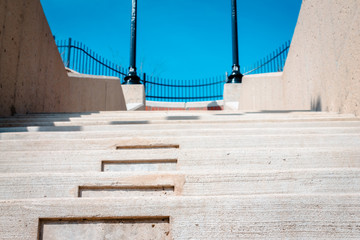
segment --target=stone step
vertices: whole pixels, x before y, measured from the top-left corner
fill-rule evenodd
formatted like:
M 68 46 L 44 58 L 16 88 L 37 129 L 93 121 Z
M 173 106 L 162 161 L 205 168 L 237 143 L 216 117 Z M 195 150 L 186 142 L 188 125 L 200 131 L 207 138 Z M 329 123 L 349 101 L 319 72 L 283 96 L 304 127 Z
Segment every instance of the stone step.
M 105 121 L 130 120 L 146 120 L 150 119 L 163 120 L 200 120 L 211 119 L 215 120 L 224 119 L 290 119 L 314 118 L 316 119 L 329 118 L 340 119 L 355 118 L 354 114 L 339 114 L 333 113 L 321 114 L 317 113 L 305 114 L 301 113 L 297 114 L 253 114 L 231 113 L 206 113 L 208 112 L 200 113 L 182 113 L 156 112 L 151 114 L 146 113 L 132 114 L 123 114 L 125 113 L 111 115 L 107 114 L 92 115 L 74 116 L 61 114 L 57 114 L 48 116 L 29 116 L 25 115 L 20 117 L 9 117 L 0 119 L 0 123 L 21 123 L 44 122 L 57 122 L 68 121 L 72 122 L 91 121 L 97 121 L 101 120 Z
M 83 139 L 106 138 L 114 138 L 119 136 L 124 137 L 134 137 L 138 136 L 147 137 L 180 137 L 191 136 L 195 137 L 206 136 L 213 136 L 215 137 L 219 135 L 225 136 L 244 135 L 291 135 L 306 134 L 317 135 L 326 134 L 324 135 L 333 134 L 360 134 L 360 127 L 323 127 L 291 128 L 277 128 L 274 126 L 271 128 L 223 128 L 222 126 L 218 126 L 218 128 L 208 128 L 201 126 L 201 129 L 183 129 L 179 127 L 172 129 L 159 129 L 135 130 L 131 130 L 127 129 L 115 131 L 87 131 L 53 132 L 31 132 L 21 133 L 17 132 L 13 133 L 0 133 L 0 140 L 10 140 L 33 139 Z
M 202 129 L 237 129 L 247 131 L 247 129 L 264 129 L 262 130 L 277 128 L 281 130 L 289 130 L 299 128 L 321 129 L 324 128 L 360 128 L 360 121 L 322 121 L 288 122 L 244 122 L 240 124 L 228 122 L 225 125 L 224 122 L 217 122 L 193 124 L 180 123 L 172 124 L 123 124 L 101 125 L 71 126 L 49 126 L 9 127 L 0 128 L 0 137 L 9 134 L 15 134 L 19 132 L 27 132 L 31 133 L 36 132 L 77 132 L 81 131 L 92 132 L 105 132 L 112 131 L 110 132 L 123 131 L 145 131 L 160 130 L 158 131 L 167 130 L 179 130 L 190 131 Z
M 46 239 L 60 237 L 68 239 L 84 239 L 87 233 L 100 239 L 119 233 L 123 239 L 214 239 L 331 239 L 357 239 L 360 235 L 360 194 L 291 194 L 285 195 L 271 194 L 264 195 L 201 197 L 184 196 L 162 197 L 112 198 L 37 199 L 31 200 L 8 200 L 0 201 L 0 230 L 1 238 L 15 240 Z M 140 228 L 145 230 L 139 232 L 132 230 Z
M 195 148 L 234 148 L 239 147 L 243 148 L 260 147 L 285 147 L 311 148 L 326 147 L 356 147 L 360 146 L 360 134 L 317 134 L 291 135 L 287 134 L 282 135 L 278 134 L 270 135 L 243 135 L 225 136 L 221 135 L 217 136 L 185 137 L 155 137 L 151 138 L 141 137 L 124 137 L 100 139 L 87 139 L 31 140 L 0 140 L 0 152 L 13 151 L 28 151 L 35 150 L 39 151 L 62 150 L 113 150 L 132 149 L 155 148 L 178 148 L 182 149 Z
M 264 146 L 256 148 L 252 147 L 231 148 L 221 149 L 217 148 L 207 149 L 198 148 L 194 149 L 154 149 L 144 149 L 140 150 L 136 149 L 110 150 L 63 150 L 59 149 L 52 151 L 19 151 L 6 151 L 0 153 L 0 172 L 4 173 L 49 172 L 75 172 L 124 171 L 164 171 L 175 170 L 191 172 L 191 171 L 238 170 L 277 170 L 311 168 L 343 168 L 360 167 L 360 148 L 343 147 L 317 148 L 277 148 Z
M 112 116 L 106 116 L 100 115 L 100 117 L 76 117 L 68 117 L 61 115 L 54 115 L 54 117 L 40 117 L 34 118 L 28 117 L 6 118 L 0 119 L 0 128 L 10 127 L 43 126 L 78 126 L 101 125 L 113 125 L 146 124 L 164 124 L 187 123 L 197 124 L 200 123 L 225 123 L 270 122 L 284 122 L 315 121 L 358 121 L 360 119 L 351 114 L 314 114 L 308 115 L 300 114 L 252 114 L 230 113 L 204 114 L 196 113 L 182 114 L 178 113 L 172 114 L 165 112 L 164 113 L 151 115 L 144 113 L 142 116 L 141 114 L 133 115 L 120 114 Z
M 91 112 L 69 113 L 46 113 L 24 114 L 17 114 L 12 117 L 8 117 L 5 119 L 20 119 L 27 118 L 25 119 L 36 118 L 40 119 L 45 118 L 90 118 L 113 117 L 134 117 L 138 118 L 141 117 L 150 118 L 154 116 L 241 116 L 245 115 L 262 117 L 273 116 L 355 116 L 352 114 L 341 114 L 334 112 L 326 112 L 302 110 L 268 111 L 238 111 L 225 110 L 221 111 L 139 111 L 135 112 L 131 111 L 107 111 Z
M 0 174 L 0 200 L 11 199 L 44 198 L 89 198 L 159 196 L 210 196 L 231 195 L 272 194 L 349 193 L 360 193 L 360 168 L 347 169 L 306 169 L 275 171 L 253 171 L 243 170 L 228 172 L 186 172 L 182 171 L 172 172 L 159 172 L 149 173 L 141 172 L 131 173 L 127 172 L 79 173 L 25 173 L 21 174 L 7 173 Z
M 77 121 L 65 121 L 43 122 L 39 122 L 23 123 L 19 122 L 7 123 L 0 123 L 0 128 L 19 127 L 38 126 L 42 127 L 57 126 L 63 127 L 68 126 L 81 126 L 104 125 L 123 125 L 156 124 L 176 124 L 183 123 L 192 124 L 215 123 L 236 123 L 240 124 L 247 123 L 252 123 L 259 122 L 257 123 L 276 122 L 289 122 L 326 121 L 358 121 L 358 118 L 340 118 L 322 117 L 314 118 L 316 117 L 285 119 L 281 118 L 277 119 L 255 119 L 251 118 L 235 119 L 230 118 L 218 119 L 194 119 L 179 117 L 178 119 L 156 120 L 158 119 L 144 120 L 135 120 L 130 118 L 121 120 L 117 119 L 109 120 L 99 120 Z

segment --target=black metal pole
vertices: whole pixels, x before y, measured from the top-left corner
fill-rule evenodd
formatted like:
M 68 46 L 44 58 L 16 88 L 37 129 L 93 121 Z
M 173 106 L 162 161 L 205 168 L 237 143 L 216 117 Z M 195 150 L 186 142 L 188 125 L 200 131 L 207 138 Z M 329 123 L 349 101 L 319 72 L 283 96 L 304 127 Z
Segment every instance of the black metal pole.
M 125 84 L 141 84 L 140 79 L 137 75 L 136 68 L 136 43 L 137 13 L 137 0 L 132 0 L 132 5 L 131 26 L 131 33 L 130 54 L 130 65 L 128 74 L 129 75 L 124 78 L 125 82 Z
M 233 60 L 232 73 L 229 75 L 227 83 L 242 83 L 242 79 L 243 75 L 240 72 L 239 60 L 238 51 L 238 39 L 237 18 L 237 4 L 236 0 L 231 0 L 231 5 L 232 25 L 232 40 L 233 56 Z

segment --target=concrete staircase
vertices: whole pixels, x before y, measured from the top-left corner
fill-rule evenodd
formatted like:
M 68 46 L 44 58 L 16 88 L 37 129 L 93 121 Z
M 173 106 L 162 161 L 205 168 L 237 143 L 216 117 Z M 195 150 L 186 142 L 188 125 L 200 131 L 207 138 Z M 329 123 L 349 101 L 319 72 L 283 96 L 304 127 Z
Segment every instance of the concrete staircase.
M 0 119 L 0 239 L 215 239 L 360 239 L 360 119 L 353 116 L 319 112 L 250 112 L 246 113 L 221 111 L 211 112 L 106 112 L 63 114 L 32 114 Z

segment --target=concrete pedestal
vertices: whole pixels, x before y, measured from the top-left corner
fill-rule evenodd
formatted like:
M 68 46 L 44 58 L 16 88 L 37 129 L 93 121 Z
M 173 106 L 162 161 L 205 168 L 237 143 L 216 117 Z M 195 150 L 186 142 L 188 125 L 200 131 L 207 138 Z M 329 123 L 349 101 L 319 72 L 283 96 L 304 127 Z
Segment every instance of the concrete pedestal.
M 127 110 L 130 111 L 138 111 L 145 110 L 146 102 L 144 86 L 142 85 L 122 85 L 122 87 L 126 104 Z
M 240 84 L 234 83 L 236 84 L 225 84 L 224 89 L 224 110 L 239 110 L 239 102 L 242 84 L 238 83 Z

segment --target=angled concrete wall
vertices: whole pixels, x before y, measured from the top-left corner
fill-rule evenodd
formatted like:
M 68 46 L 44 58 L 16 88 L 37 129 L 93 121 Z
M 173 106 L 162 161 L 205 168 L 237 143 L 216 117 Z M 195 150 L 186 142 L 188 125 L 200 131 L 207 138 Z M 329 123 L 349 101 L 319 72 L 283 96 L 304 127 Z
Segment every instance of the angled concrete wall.
M 225 84 L 224 91 L 224 110 L 248 110 L 252 111 L 263 110 L 280 110 L 284 108 L 283 87 L 282 73 L 268 73 L 266 74 L 257 74 L 244 76 L 241 84 Z
M 77 74 L 69 73 L 70 90 L 69 94 L 70 106 L 65 109 L 71 109 L 71 112 L 84 112 L 104 110 L 109 111 L 122 110 L 126 110 L 126 107 L 122 87 L 120 83 L 120 79 L 116 77 L 92 76 L 94 75 Z
M 283 75 L 272 78 L 267 74 L 245 76 L 241 86 L 226 86 L 224 94 L 225 109 L 256 110 L 305 110 L 328 111 L 360 115 L 360 0 L 303 0 L 302 6 L 288 56 Z
M 303 0 L 302 6 L 283 75 L 284 87 L 285 108 L 308 109 L 360 114 L 360 0 Z
M 0 116 L 9 116 L 16 113 L 39 112 L 65 112 L 88 111 L 111 110 L 126 110 L 120 83 L 120 81 L 97 79 L 97 81 L 91 81 L 91 85 L 89 85 L 89 79 L 82 81 L 78 79 L 74 82 L 68 77 L 63 65 L 41 5 L 39 0 L 0 0 Z M 108 106 L 102 101 L 94 103 L 94 99 L 107 99 Z M 109 90 L 105 90 L 105 86 L 110 84 Z M 103 86 L 99 88 L 99 84 Z

